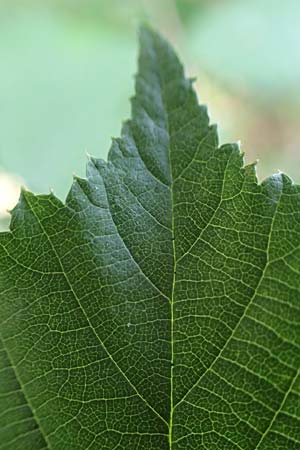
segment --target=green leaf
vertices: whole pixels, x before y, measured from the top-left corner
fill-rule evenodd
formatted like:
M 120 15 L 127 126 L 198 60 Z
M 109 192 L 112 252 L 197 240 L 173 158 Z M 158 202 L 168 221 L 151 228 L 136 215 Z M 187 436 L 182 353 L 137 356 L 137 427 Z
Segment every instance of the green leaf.
M 259 186 L 253 165 L 243 167 L 243 158 L 237 145 L 218 146 L 217 128 L 210 125 L 205 106 L 199 106 L 190 80 L 184 77 L 183 68 L 169 44 L 147 27 L 140 34 L 141 46 L 135 96 L 132 101 L 132 119 L 124 124 L 121 139 L 114 139 L 107 163 L 91 157 L 87 169 L 87 179 L 75 179 L 65 205 L 52 194 L 37 196 L 24 190 L 12 214 L 11 231 L 0 235 L 1 344 L 0 351 L 0 450 L 193 450 L 197 449 L 218 450 L 298 450 L 300 445 L 300 189 L 283 174 L 273 175 Z

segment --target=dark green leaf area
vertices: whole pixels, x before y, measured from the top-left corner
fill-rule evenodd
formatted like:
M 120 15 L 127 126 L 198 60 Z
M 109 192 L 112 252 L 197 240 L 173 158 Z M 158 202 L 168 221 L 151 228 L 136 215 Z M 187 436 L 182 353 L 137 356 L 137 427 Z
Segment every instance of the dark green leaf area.
M 238 145 L 219 145 L 216 127 L 209 124 L 206 108 L 199 105 L 191 81 L 185 77 L 182 66 L 169 44 L 153 31 L 145 27 L 140 34 L 141 45 L 135 95 L 132 101 L 132 118 L 123 125 L 121 138 L 113 141 L 107 162 L 94 158 L 89 159 L 86 179 L 75 178 L 65 205 L 52 194 L 38 196 L 24 190 L 12 215 L 10 231 L 0 235 L 0 450 L 14 450 L 299 450 L 300 442 L 300 189 L 280 172 L 258 185 L 254 165 L 245 166 Z

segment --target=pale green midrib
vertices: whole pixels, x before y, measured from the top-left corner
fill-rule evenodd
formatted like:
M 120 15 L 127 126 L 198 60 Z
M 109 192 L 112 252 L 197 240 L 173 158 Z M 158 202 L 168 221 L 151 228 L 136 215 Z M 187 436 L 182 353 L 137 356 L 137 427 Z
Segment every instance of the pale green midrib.
M 262 435 L 259 442 L 257 443 L 256 448 L 255 450 L 259 450 L 259 448 L 270 431 L 272 431 L 272 427 L 285 404 L 286 401 L 290 393 L 291 393 L 300 373 L 300 368 L 299 368 L 295 375 L 291 380 L 289 387 L 287 390 L 286 394 L 284 396 L 279 408 L 278 409 L 274 415 L 269 425 L 265 431 Z
M 32 417 L 36 423 L 41 434 L 47 447 L 43 447 L 43 448 L 47 448 L 48 450 L 52 450 L 46 434 L 43 429 L 39 420 L 35 413 L 35 411 L 31 403 L 29 398 L 26 393 L 26 391 L 20 378 L 16 367 L 13 363 L 13 361 L 9 351 L 6 346 L 0 330 L 0 337 L 3 347 L 4 350 L 7 356 L 10 366 L 13 370 L 17 381 L 21 389 L 21 391 L 28 406 L 31 412 L 32 416 Z
M 172 237 L 173 259 L 173 271 L 172 286 L 170 300 L 171 324 L 171 368 L 170 391 L 170 414 L 168 427 L 169 431 L 168 437 L 169 445 L 169 450 L 172 450 L 173 446 L 173 426 L 174 398 L 173 394 L 174 388 L 174 378 L 173 374 L 174 366 L 174 296 L 176 280 L 176 254 L 175 235 L 174 212 L 173 207 L 174 203 L 173 190 L 173 186 L 174 182 L 173 177 L 173 172 L 171 152 L 171 138 L 169 121 L 167 103 L 165 97 L 165 85 L 164 78 L 160 69 L 159 50 L 157 50 L 156 55 L 158 64 L 157 65 L 161 87 L 161 95 L 164 108 L 165 116 L 166 131 L 168 138 L 168 158 L 170 174 L 170 191 L 171 213 L 171 233 Z
M 46 231 L 41 221 L 26 197 L 26 201 L 30 209 L 35 217 L 41 228 L 45 236 L 48 241 L 55 256 L 61 269 L 63 275 L 69 287 L 70 291 L 74 297 L 88 324 L 94 335 L 104 350 L 108 357 L 122 375 L 127 382 L 135 392 L 137 396 L 141 399 L 150 410 L 168 426 L 167 422 L 149 403 L 140 393 L 111 355 L 103 342 L 98 335 L 83 307 L 81 304 L 80 300 L 72 286 L 72 284 L 67 274 L 64 269 L 63 265 L 60 258 L 50 237 Z
M 171 224 L 172 242 L 174 263 L 171 295 L 170 299 L 171 317 L 171 365 L 170 408 L 169 431 L 169 450 L 172 450 L 173 446 L 173 416 L 175 408 L 174 403 L 174 377 L 173 373 L 174 369 L 174 358 L 175 354 L 174 349 L 174 301 L 176 281 L 176 273 L 177 263 L 175 237 L 174 204 L 174 198 L 173 191 L 174 183 L 179 177 L 174 180 L 173 173 L 171 147 L 171 137 L 168 113 L 167 103 L 165 99 L 165 85 L 164 78 L 160 70 L 160 64 L 158 60 L 157 68 L 158 66 L 161 88 L 162 102 L 164 106 L 166 126 L 166 130 L 168 137 L 168 156 L 170 175 L 170 190 L 171 212 Z M 207 136 L 205 135 L 198 145 L 198 149 Z M 159 50 L 156 53 L 158 59 Z

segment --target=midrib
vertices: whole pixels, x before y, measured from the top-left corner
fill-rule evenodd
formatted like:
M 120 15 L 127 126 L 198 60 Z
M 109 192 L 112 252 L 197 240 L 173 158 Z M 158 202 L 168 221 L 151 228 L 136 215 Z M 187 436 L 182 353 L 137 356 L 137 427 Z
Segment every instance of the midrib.
M 172 237 L 173 259 L 174 264 L 173 269 L 173 274 L 171 295 L 170 299 L 171 331 L 171 375 L 170 384 L 171 382 L 170 391 L 170 407 L 169 428 L 168 432 L 169 450 L 172 450 L 173 446 L 173 423 L 174 401 L 173 391 L 174 391 L 173 377 L 174 363 L 174 297 L 176 281 L 176 256 L 175 233 L 174 214 L 173 207 L 174 203 L 173 188 L 173 171 L 171 154 L 170 135 L 170 130 L 168 112 L 167 104 L 165 96 L 164 78 L 160 70 L 159 49 L 156 50 L 157 59 L 157 65 L 159 73 L 161 89 L 161 98 L 165 113 L 165 120 L 166 130 L 168 137 L 168 157 L 170 176 L 170 191 L 171 213 L 171 229 Z

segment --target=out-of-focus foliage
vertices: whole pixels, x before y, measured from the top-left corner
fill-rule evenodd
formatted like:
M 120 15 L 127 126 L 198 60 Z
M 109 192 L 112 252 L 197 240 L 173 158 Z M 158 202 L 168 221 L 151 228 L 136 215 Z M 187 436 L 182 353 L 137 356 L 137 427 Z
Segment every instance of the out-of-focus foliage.
M 234 141 L 241 139 L 249 161 L 262 158 L 258 171 L 260 179 L 279 169 L 290 173 L 296 181 L 300 181 L 300 139 L 299 135 L 300 97 L 298 86 L 300 79 L 300 30 L 297 19 L 300 14 L 300 3 L 296 0 L 264 0 L 164 0 L 88 0 L 1 0 L 0 5 L 0 132 L 0 170 L 22 178 L 24 184 L 37 193 L 52 188 L 61 198 L 65 195 L 72 171 L 82 176 L 86 152 L 105 158 L 110 144 L 110 138 L 119 134 L 119 122 L 129 115 L 128 98 L 132 92 L 136 29 L 140 22 L 146 20 L 177 44 L 185 58 L 189 74 L 200 74 L 198 84 L 201 89 L 201 101 L 209 103 L 214 121 L 220 123 L 221 140 Z
M 294 95 L 299 91 L 300 75 L 300 29 L 299 25 L 300 9 L 300 2 L 296 0 L 263 0 L 240 1 L 233 1 L 213 2 L 214 6 L 204 11 L 205 17 L 195 13 L 189 25 L 189 46 L 198 61 L 234 90 L 251 90 L 252 95 L 258 97 L 254 101 L 265 102 L 267 107 L 271 107 L 282 97 L 300 105 L 300 98 Z
M 0 17 L 0 52 L 2 64 L 0 78 L 0 117 L 1 135 L 0 150 L 2 165 L 7 170 L 21 174 L 27 184 L 35 191 L 41 191 L 53 187 L 59 195 L 65 194 L 70 171 L 81 172 L 85 157 L 85 151 L 105 157 L 108 149 L 111 135 L 118 134 L 120 119 L 128 114 L 127 98 L 132 87 L 132 80 L 129 74 L 133 70 L 134 50 L 127 35 L 122 35 L 96 24 L 96 21 L 80 19 L 75 15 L 58 14 L 57 9 L 44 6 L 36 9 L 26 8 L 13 11 L 5 11 Z

